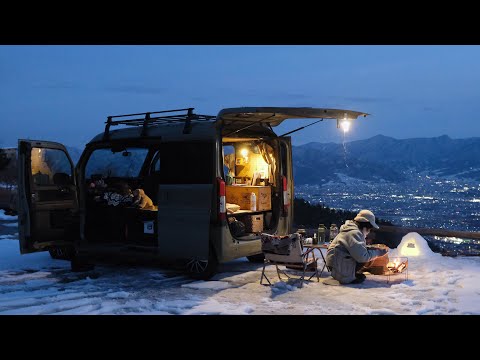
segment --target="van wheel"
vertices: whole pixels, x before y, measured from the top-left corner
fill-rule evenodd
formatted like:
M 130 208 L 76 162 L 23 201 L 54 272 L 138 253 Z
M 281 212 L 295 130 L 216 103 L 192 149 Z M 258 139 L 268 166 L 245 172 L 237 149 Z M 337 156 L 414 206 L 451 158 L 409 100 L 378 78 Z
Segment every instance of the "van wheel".
M 88 262 L 86 258 L 77 256 L 74 256 L 71 260 L 71 271 L 74 272 L 81 272 L 90 271 L 94 269 L 95 265 Z
M 250 256 L 247 256 L 247 258 L 250 262 L 257 263 L 263 263 L 265 258 L 265 257 L 263 253 L 254 255 Z
M 218 260 L 212 247 L 209 251 L 209 256 L 208 260 L 204 260 L 192 259 L 187 262 L 186 267 L 190 277 L 195 279 L 202 280 L 209 280 L 212 276 L 216 274 L 218 267 Z

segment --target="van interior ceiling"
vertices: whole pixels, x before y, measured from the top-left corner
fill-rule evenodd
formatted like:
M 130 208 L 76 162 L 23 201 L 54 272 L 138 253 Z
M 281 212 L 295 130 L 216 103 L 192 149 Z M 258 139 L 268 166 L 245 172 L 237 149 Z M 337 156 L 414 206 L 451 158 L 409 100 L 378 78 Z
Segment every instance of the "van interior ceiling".
M 236 138 L 230 137 L 223 137 L 223 169 L 226 186 L 226 197 L 227 219 L 231 233 L 237 240 L 251 240 L 258 239 L 258 235 L 263 232 L 275 233 L 280 213 L 278 204 L 282 190 L 279 186 L 280 182 L 277 175 L 277 150 L 271 141 L 254 138 L 240 137 Z

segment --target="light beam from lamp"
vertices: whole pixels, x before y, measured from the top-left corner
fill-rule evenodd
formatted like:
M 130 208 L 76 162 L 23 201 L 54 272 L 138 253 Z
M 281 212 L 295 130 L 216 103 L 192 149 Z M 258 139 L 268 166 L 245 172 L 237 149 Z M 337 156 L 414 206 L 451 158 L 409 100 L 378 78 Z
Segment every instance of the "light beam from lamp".
M 345 119 L 341 121 L 340 125 L 342 129 L 345 133 L 349 131 L 350 127 L 351 124 L 349 120 Z
M 351 123 L 350 119 L 347 118 L 347 114 L 344 115 L 346 116 L 342 119 L 337 119 L 337 128 L 341 128 L 343 131 L 345 133 L 349 131 L 351 124 Z

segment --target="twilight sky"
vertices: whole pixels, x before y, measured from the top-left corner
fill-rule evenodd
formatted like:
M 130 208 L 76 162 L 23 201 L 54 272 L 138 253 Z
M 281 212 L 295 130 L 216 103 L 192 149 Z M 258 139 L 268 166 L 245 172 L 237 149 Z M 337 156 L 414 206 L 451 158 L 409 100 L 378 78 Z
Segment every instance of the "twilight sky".
M 26 138 L 57 141 L 70 146 L 81 147 L 103 129 L 107 115 L 195 107 L 195 113 L 216 115 L 221 108 L 247 106 L 286 106 L 342 108 L 366 112 L 373 115 L 355 123 L 346 137 L 347 141 L 363 139 L 381 134 L 397 138 L 432 137 L 446 134 L 453 138 L 478 137 L 480 133 L 480 46 L 396 46 L 320 46 L 222 45 L 88 46 L 0 46 L 0 147 L 16 146 L 17 138 Z M 292 134 L 293 143 L 297 145 L 310 142 L 342 142 L 342 136 L 334 121 L 326 121 Z M 277 128 L 278 135 L 308 123 L 312 120 L 289 120 Z

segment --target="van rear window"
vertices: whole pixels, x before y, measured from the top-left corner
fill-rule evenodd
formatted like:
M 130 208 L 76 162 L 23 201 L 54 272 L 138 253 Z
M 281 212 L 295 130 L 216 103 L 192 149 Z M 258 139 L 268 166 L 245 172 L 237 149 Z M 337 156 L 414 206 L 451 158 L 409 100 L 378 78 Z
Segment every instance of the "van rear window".
M 215 158 L 214 153 L 214 142 L 172 142 L 161 144 L 160 151 L 160 162 L 159 169 L 161 174 L 161 178 L 160 182 L 166 184 L 209 184 L 213 181 L 215 172 L 214 169 Z

